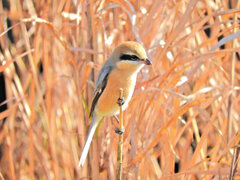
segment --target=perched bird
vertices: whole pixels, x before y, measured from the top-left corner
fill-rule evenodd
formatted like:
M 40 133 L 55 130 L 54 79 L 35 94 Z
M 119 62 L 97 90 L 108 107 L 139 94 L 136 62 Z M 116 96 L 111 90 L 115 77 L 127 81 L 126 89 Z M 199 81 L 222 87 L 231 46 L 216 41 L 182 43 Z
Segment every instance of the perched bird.
M 97 78 L 94 93 L 94 97 L 92 103 L 90 114 L 92 118 L 91 126 L 90 126 L 86 142 L 79 162 L 79 166 L 83 166 L 96 128 L 101 119 L 106 116 L 110 116 L 119 114 L 119 106 L 117 103 L 119 96 L 119 89 L 122 88 L 123 92 L 124 103 L 122 107 L 123 111 L 126 109 L 134 91 L 135 86 L 136 82 L 137 74 L 145 64 L 147 65 L 151 65 L 151 61 L 147 57 L 146 53 L 143 47 L 139 43 L 131 41 L 128 41 L 121 44 L 115 48 L 113 52 L 103 66 L 100 71 Z

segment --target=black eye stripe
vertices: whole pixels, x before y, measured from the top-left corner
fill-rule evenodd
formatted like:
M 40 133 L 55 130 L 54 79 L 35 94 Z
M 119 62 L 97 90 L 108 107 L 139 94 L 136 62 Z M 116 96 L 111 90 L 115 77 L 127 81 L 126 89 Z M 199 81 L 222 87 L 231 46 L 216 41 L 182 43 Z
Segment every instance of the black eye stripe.
M 120 60 L 126 60 L 137 61 L 141 60 L 135 55 L 123 54 L 122 54 L 120 56 Z

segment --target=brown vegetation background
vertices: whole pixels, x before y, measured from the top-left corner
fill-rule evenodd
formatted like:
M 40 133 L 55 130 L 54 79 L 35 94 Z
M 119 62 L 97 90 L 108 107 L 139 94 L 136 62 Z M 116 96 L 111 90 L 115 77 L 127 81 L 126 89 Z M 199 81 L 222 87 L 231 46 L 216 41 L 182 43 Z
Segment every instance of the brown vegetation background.
M 6 99 L 0 102 L 0 106 L 9 107 L 0 113 L 0 148 L 1 152 L 0 167 L 0 178 L 8 179 L 115 179 L 117 166 L 117 149 L 118 137 L 113 130 L 118 126 L 112 117 L 104 118 L 95 136 L 85 166 L 81 169 L 78 164 L 90 122 L 88 115 L 95 79 L 100 68 L 114 48 L 121 42 L 128 40 L 138 41 L 144 45 L 154 65 L 146 67 L 139 73 L 135 92 L 128 109 L 124 113 L 124 122 L 125 126 L 123 158 L 123 179 L 227 179 L 234 175 L 236 180 L 240 178 L 240 170 L 237 166 L 239 157 L 240 97 L 240 65 L 239 61 L 240 41 L 240 2 L 223 0 L 110 0 L 76 0 L 68 1 L 48 0 L 5 0 L 0 3 L 0 71 L 5 83 Z

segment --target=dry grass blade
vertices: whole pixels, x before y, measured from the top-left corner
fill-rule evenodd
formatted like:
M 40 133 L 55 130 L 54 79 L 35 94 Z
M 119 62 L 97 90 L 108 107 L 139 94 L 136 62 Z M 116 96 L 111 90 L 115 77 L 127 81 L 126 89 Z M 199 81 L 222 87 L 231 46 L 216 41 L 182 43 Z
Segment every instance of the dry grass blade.
M 16 109 L 18 105 L 19 103 L 20 102 L 16 103 L 13 105 L 8 109 L 0 113 L 0 119 L 2 120 L 7 117 L 11 115 L 9 114 L 13 113 L 11 112 L 15 110 L 15 107 Z
M 221 46 L 227 43 L 227 42 L 231 42 L 235 39 L 239 38 L 240 36 L 240 32 L 236 32 L 236 33 L 231 34 L 221 39 L 210 51 L 214 51 Z
M 239 160 L 239 156 L 240 152 L 239 143 L 238 143 L 237 147 L 234 148 L 234 151 L 232 160 L 230 173 L 229 178 L 229 180 L 233 180 L 236 173 L 237 168 L 238 166 Z
M 159 141 L 159 140 L 164 133 L 170 128 L 171 124 L 175 122 L 178 117 L 182 115 L 192 107 L 197 105 L 203 102 L 202 100 L 198 100 L 187 104 L 180 108 L 176 113 L 171 116 L 167 122 L 168 122 L 163 128 L 159 129 L 159 131 L 155 134 L 150 143 L 146 148 L 147 149 L 141 152 L 135 157 L 134 158 L 128 165 L 128 167 L 129 167 L 140 161 L 145 157 L 146 153 L 154 147 Z

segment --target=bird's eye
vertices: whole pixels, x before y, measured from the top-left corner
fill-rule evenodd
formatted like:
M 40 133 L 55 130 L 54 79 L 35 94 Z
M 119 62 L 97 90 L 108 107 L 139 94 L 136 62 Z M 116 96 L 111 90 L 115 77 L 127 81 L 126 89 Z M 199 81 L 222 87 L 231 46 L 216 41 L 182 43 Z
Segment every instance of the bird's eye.
M 122 54 L 121 53 L 120 60 L 127 60 L 136 61 L 140 60 L 136 55 Z

